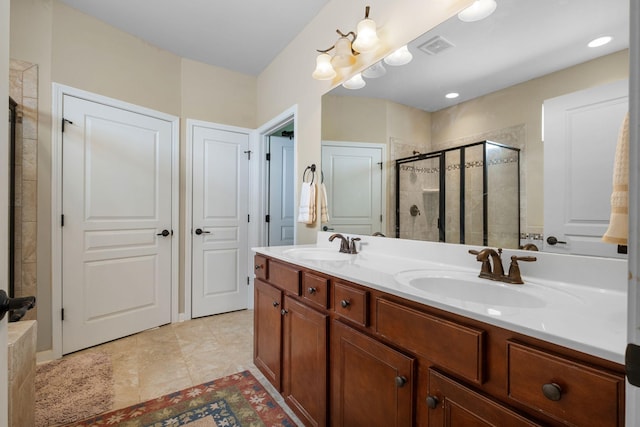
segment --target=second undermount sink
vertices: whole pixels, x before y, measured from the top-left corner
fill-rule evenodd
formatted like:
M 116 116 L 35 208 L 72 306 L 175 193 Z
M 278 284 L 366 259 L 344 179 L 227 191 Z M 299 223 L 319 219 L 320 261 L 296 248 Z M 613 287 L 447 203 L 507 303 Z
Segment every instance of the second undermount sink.
M 334 248 L 295 248 L 284 251 L 283 254 L 298 260 L 309 261 L 347 261 L 352 259 L 355 255 L 338 252 L 338 250 Z
M 476 274 L 465 272 L 457 272 L 426 270 L 417 270 L 398 273 L 394 277 L 399 283 L 413 288 L 425 294 L 448 302 L 452 302 L 477 304 L 489 307 L 496 306 L 502 307 L 527 308 L 543 307 L 547 305 L 548 300 L 545 296 L 546 290 L 531 284 L 521 285 L 514 285 L 478 278 Z

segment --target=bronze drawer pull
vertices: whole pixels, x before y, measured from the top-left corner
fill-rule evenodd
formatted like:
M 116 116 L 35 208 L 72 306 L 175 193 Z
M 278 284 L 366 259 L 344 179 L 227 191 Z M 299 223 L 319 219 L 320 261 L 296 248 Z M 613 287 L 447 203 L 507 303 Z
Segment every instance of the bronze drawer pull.
M 350 306 L 350 301 L 348 300 L 341 300 L 341 306 L 344 308 L 348 308 L 346 307 Z
M 317 291 L 318 290 L 314 287 L 309 287 L 308 290 L 309 294 L 315 294 Z
M 400 388 L 404 386 L 407 382 L 407 381 L 406 377 L 402 376 L 398 376 L 395 378 L 395 382 L 396 386 Z
M 275 301 L 273 303 L 273 307 L 277 307 L 281 304 L 279 302 Z
M 542 386 L 542 390 L 545 397 L 550 400 L 555 401 L 560 401 L 562 393 L 562 389 L 559 384 L 553 383 L 547 383 Z
M 437 406 L 439 402 L 438 398 L 434 396 L 428 396 L 426 399 L 427 406 L 431 409 L 435 409 Z

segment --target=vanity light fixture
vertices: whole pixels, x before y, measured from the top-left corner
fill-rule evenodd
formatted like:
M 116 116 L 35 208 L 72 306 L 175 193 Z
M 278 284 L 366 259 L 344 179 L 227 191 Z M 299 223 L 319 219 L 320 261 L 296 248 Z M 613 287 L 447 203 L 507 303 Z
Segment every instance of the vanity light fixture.
M 363 88 L 366 84 L 365 80 L 362 78 L 362 74 L 361 73 L 357 73 L 341 85 L 347 89 L 352 89 L 354 90 Z
M 486 18 L 492 14 L 497 7 L 496 0 L 476 0 L 472 5 L 466 8 L 457 15 L 459 19 L 464 22 L 473 22 L 481 20 Z
M 383 65 L 382 61 L 378 61 L 366 69 L 362 72 L 362 76 L 368 78 L 377 78 L 381 77 L 386 74 L 386 69 Z
M 588 43 L 588 47 L 593 48 L 602 46 L 607 44 L 612 41 L 613 38 L 610 36 L 604 36 L 596 38 Z
M 340 36 L 334 45 L 324 50 L 317 50 L 320 54 L 316 60 L 316 68 L 312 74 L 312 77 L 319 80 L 332 80 L 337 74 L 335 68 L 347 68 L 352 66 L 356 61 L 355 56 L 361 53 L 369 52 L 375 49 L 378 43 L 378 39 L 375 22 L 369 18 L 370 6 L 366 6 L 364 19 L 357 24 L 357 33 L 352 31 L 345 34 L 338 29 L 336 31 Z M 335 49 L 333 57 L 328 53 Z
M 458 97 L 459 97 L 459 93 L 453 92 L 445 94 L 447 95 L 444 96 L 449 99 L 454 99 Z
M 389 65 L 394 66 L 399 66 L 404 65 L 408 63 L 412 60 L 413 56 L 408 49 L 407 45 L 404 45 L 384 58 L 384 62 Z

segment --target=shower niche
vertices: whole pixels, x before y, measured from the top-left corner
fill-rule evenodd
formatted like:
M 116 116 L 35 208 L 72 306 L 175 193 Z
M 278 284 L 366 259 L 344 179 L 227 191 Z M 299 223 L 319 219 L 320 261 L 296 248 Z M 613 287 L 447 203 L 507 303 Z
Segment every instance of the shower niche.
M 497 247 L 517 248 L 519 244 L 520 230 L 520 149 L 486 140 L 465 145 L 399 159 L 395 160 L 396 186 L 396 237 L 400 238 Z

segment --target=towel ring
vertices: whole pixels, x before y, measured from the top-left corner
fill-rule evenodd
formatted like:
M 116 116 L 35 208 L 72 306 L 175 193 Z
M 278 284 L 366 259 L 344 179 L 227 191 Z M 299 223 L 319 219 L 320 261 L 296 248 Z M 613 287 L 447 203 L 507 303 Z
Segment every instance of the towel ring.
M 315 177 L 316 165 L 314 164 L 310 165 L 312 166 L 307 166 L 304 171 L 303 174 L 303 182 L 306 182 L 306 175 L 308 171 L 311 171 L 312 175 L 312 177 L 310 183 L 311 184 L 313 184 Z

